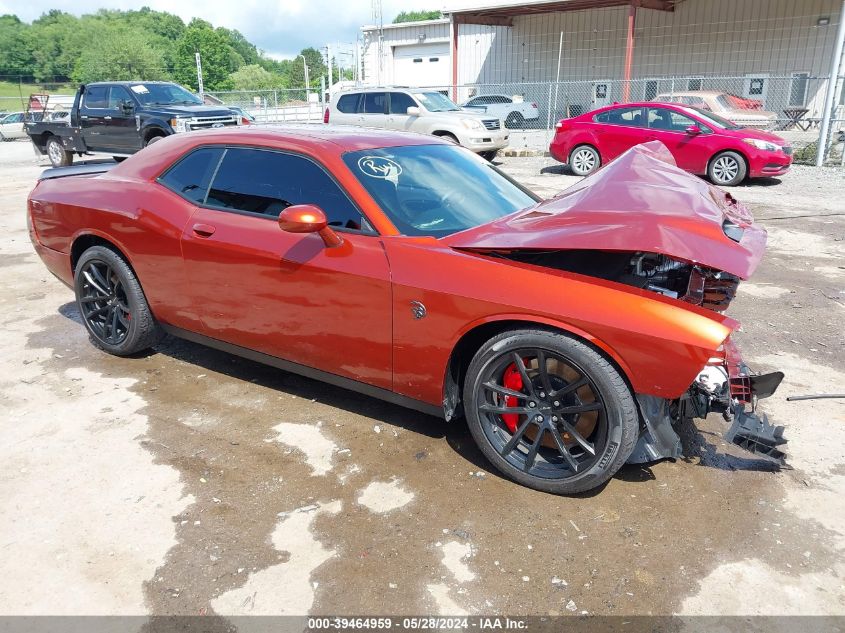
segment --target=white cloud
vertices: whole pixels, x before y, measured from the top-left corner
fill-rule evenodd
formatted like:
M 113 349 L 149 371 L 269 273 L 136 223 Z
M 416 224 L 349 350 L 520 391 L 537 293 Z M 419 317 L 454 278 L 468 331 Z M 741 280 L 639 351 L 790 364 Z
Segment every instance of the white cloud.
M 144 6 L 177 14 L 187 23 L 194 17 L 205 19 L 214 25 L 239 30 L 252 42 L 274 58 L 293 58 L 302 48 L 309 46 L 320 48 L 327 43 L 354 42 L 361 25 L 372 23 L 372 0 L 240 0 L 236 3 L 229 0 L 205 0 L 201 3 L 175 3 L 169 0 L 34 0 L 24 3 L 19 0 L 0 0 L 0 14 L 12 13 L 28 23 L 52 9 L 56 9 L 77 15 L 95 12 L 99 9 L 138 9 Z M 445 0 L 384 0 L 383 7 L 384 22 L 390 22 L 400 10 L 441 9 Z

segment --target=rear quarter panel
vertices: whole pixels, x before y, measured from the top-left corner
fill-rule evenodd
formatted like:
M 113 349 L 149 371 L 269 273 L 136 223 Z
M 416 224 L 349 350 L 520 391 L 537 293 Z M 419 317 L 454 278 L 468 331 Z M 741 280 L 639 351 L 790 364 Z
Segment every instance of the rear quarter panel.
M 70 259 L 73 242 L 84 235 L 98 236 L 114 244 L 128 260 L 137 275 L 154 314 L 161 321 L 182 327 L 189 327 L 197 322 L 196 314 L 187 295 L 180 243 L 182 232 L 193 211 L 193 207 L 160 185 L 148 182 L 102 177 L 70 177 L 41 181 L 30 197 L 39 203 L 32 206 L 32 220 L 38 240 L 43 246 L 63 254 Z

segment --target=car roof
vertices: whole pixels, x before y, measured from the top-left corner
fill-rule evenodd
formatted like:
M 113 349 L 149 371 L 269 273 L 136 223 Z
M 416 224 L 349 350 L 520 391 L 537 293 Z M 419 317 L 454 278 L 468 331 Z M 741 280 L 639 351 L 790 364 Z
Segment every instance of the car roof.
M 129 86 L 141 84 L 157 84 L 180 85 L 170 81 L 154 81 L 138 80 L 136 81 L 109 81 L 91 82 L 87 84 L 87 86 L 108 85 L 114 85 Z
M 660 95 L 685 96 L 715 96 L 725 94 L 727 94 L 722 91 L 708 90 L 701 90 L 697 91 L 677 91 L 660 93 Z
M 151 179 L 160 173 L 162 169 L 193 148 L 205 145 L 239 145 L 284 150 L 299 150 L 319 156 L 328 154 L 337 157 L 347 152 L 398 146 L 419 145 L 452 144 L 451 142 L 431 135 L 350 126 L 318 124 L 254 125 L 211 129 L 171 135 L 150 146 L 133 158 L 118 165 L 109 173 L 144 179 Z

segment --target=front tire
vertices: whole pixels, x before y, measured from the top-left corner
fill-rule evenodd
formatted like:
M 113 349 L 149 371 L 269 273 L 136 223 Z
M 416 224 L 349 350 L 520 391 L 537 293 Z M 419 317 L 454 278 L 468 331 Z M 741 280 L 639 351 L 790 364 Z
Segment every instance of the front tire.
M 149 349 L 161 339 L 163 332 L 154 319 L 140 284 L 134 272 L 125 260 L 113 250 L 104 246 L 93 246 L 82 254 L 76 266 L 74 283 L 78 309 L 93 345 L 113 355 L 127 356 Z
M 575 494 L 596 488 L 613 476 L 629 457 L 638 439 L 639 415 L 633 395 L 623 377 L 604 357 L 583 342 L 564 334 L 541 330 L 517 330 L 503 333 L 486 342 L 474 357 L 468 369 L 463 396 L 468 426 L 478 446 L 493 466 L 510 479 L 534 489 L 557 494 Z
M 73 153 L 65 150 L 58 138 L 52 136 L 47 140 L 46 147 L 46 152 L 51 163 L 55 167 L 70 166 L 73 161 Z
M 488 151 L 480 152 L 480 156 L 486 160 L 492 162 L 498 154 L 498 150 Z
M 721 186 L 734 186 L 740 184 L 745 178 L 747 174 L 747 166 L 743 157 L 738 153 L 731 151 L 725 151 L 715 156 L 711 161 L 708 167 L 708 177 L 712 183 Z
M 581 145 L 574 148 L 569 155 L 568 164 L 573 174 L 580 176 L 586 176 L 598 169 L 601 165 L 601 160 L 600 155 L 597 149 L 590 145 Z

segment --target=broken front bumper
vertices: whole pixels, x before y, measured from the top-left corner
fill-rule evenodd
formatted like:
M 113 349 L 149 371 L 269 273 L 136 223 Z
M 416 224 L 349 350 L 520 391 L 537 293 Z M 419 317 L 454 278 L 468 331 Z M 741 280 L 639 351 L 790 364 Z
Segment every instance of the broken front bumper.
M 724 344 L 724 359 L 714 359 L 717 363 L 703 368 L 696 381 L 679 400 L 670 400 L 639 394 L 637 398 L 643 424 L 638 443 L 628 462 L 641 463 L 664 458 L 676 458 L 683 455 L 680 439 L 674 427 L 688 418 L 704 418 L 711 412 L 720 412 L 731 425 L 724 435 L 726 440 L 752 453 L 758 457 L 781 465 L 785 465 L 785 453 L 781 450 L 787 440 L 783 436 L 783 427 L 770 425 L 766 415 L 756 413 L 756 402 L 773 394 L 779 386 L 784 376 L 781 371 L 755 376 L 744 363 L 738 349 L 728 338 Z

